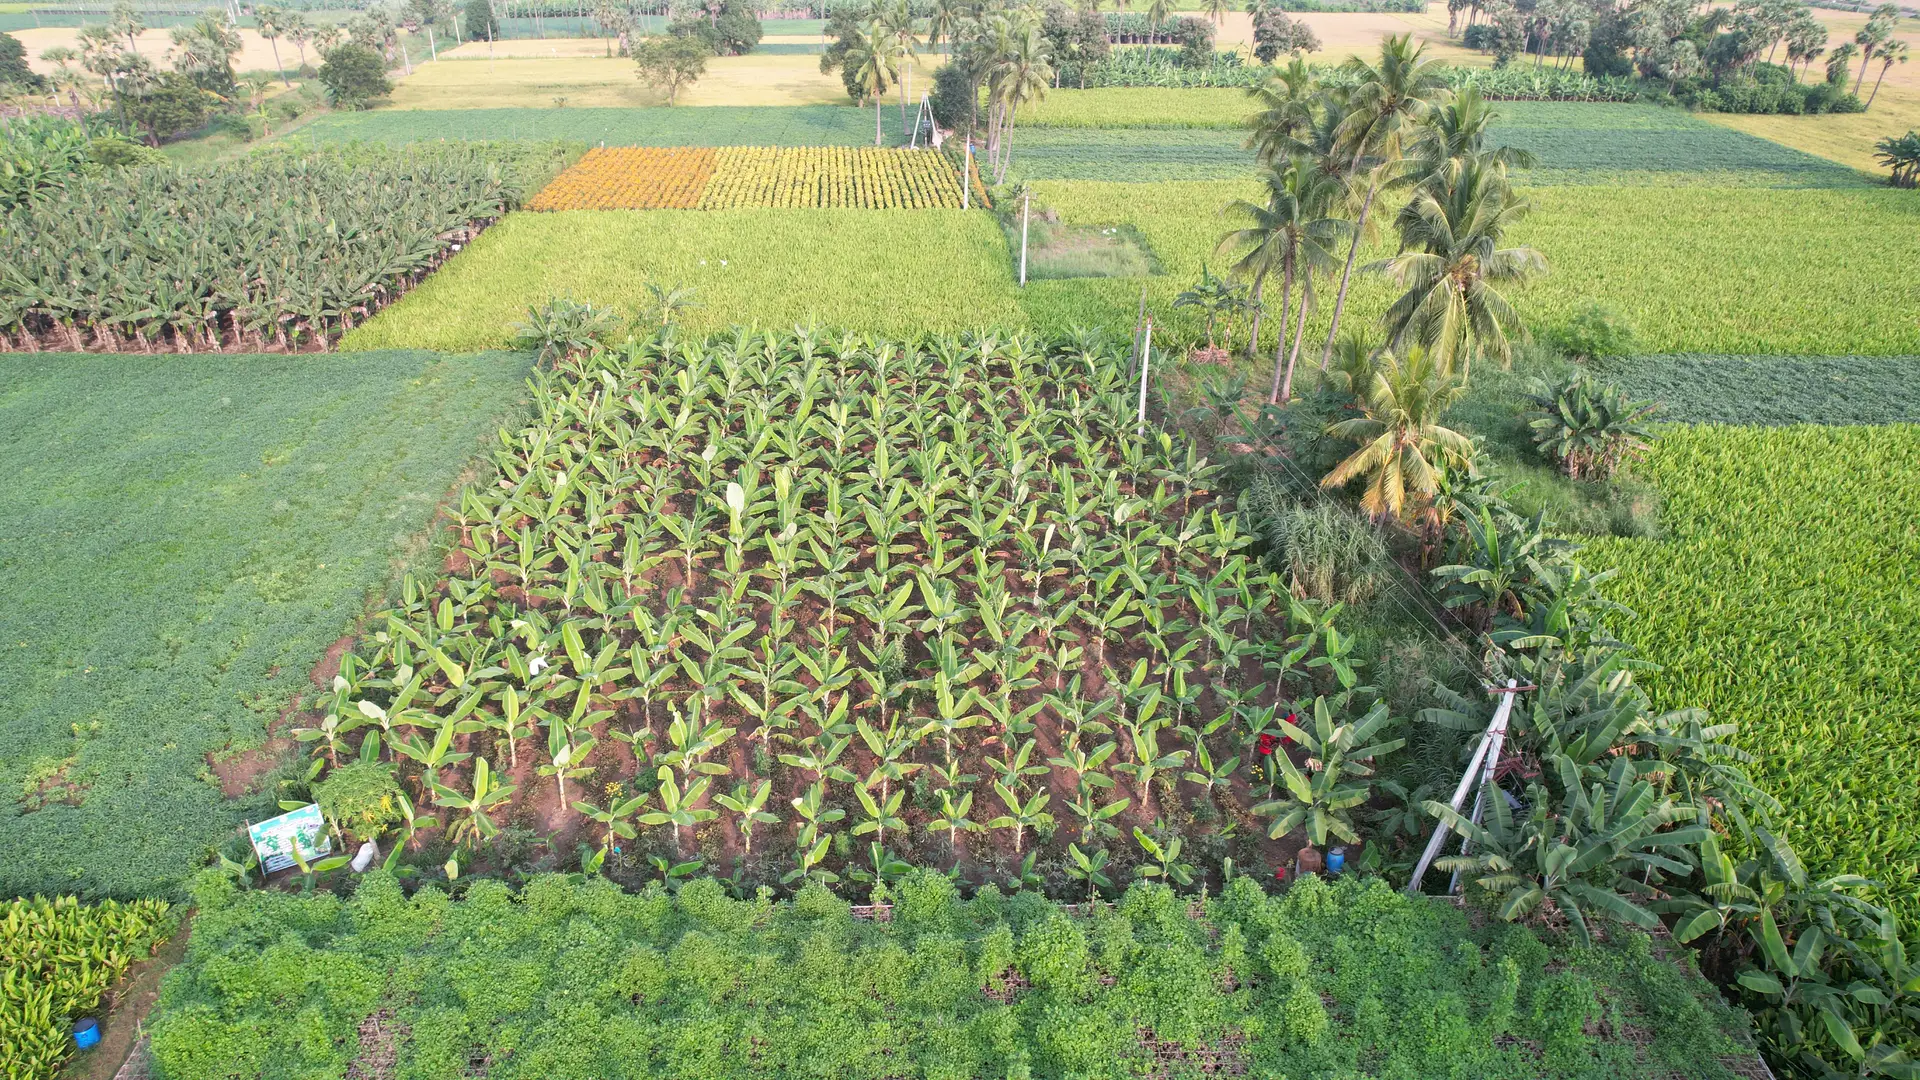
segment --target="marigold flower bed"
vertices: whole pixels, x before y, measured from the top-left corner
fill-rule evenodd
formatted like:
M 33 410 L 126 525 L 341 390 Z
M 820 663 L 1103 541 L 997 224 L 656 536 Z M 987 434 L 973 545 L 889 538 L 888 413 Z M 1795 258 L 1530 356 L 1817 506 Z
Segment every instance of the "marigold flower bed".
M 957 177 L 943 155 L 923 150 L 837 147 L 775 148 L 731 147 L 718 150 L 714 176 L 699 204 L 702 209 L 772 206 L 800 208 L 960 208 L 961 195 Z
M 531 210 L 624 209 L 695 209 L 715 170 L 715 150 L 701 147 L 618 147 L 590 149 L 579 162 L 559 175 L 528 204 Z
M 944 155 L 922 150 L 836 147 L 777 148 L 763 147 L 687 148 L 626 147 L 593 149 L 539 193 L 528 206 L 533 210 L 802 208 L 912 209 L 961 208 L 961 191 L 953 165 Z

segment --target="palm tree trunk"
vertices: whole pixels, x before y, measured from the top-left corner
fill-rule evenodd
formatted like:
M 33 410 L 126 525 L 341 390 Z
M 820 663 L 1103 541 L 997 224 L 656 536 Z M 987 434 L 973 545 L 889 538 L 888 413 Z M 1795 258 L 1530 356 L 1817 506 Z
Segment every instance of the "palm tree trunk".
M 883 94 L 874 94 L 876 123 L 875 146 L 879 148 L 882 144 L 882 120 Z
M 1883 64 L 1882 71 L 1876 79 L 1876 84 L 1867 101 L 1863 107 L 1863 111 L 1870 109 L 1887 70 L 1891 65 Z
M 1874 51 L 1871 45 L 1863 49 L 1861 68 L 1856 80 L 1856 85 L 1853 92 L 1856 96 L 1864 80 L 1864 75 Z
M 1378 175 L 1377 170 L 1370 182 L 1356 225 L 1348 257 L 1345 262 L 1320 366 L 1321 371 L 1325 371 L 1329 364 L 1350 283 L 1350 278 L 1378 186 Z
M 1258 343 L 1263 314 L 1262 301 L 1266 270 L 1263 266 L 1256 274 L 1251 294 L 1252 305 L 1252 317 L 1249 337 L 1245 349 L 1246 356 L 1250 359 L 1258 355 Z M 1284 339 L 1284 325 L 1281 335 Z
M 269 38 L 276 64 L 276 68 L 283 81 L 283 85 L 290 88 L 290 81 L 284 72 L 284 68 L 280 60 L 277 49 L 277 37 L 273 39 Z
M 1285 394 L 1291 394 L 1292 376 L 1297 366 L 1304 338 L 1307 309 L 1310 300 L 1311 270 L 1309 276 L 1301 281 L 1301 301 L 1295 321 L 1293 342 L 1287 364 L 1287 377 L 1282 389 Z
M 1290 259 L 1283 264 L 1283 287 L 1282 318 L 1276 342 L 1274 381 L 1269 400 L 1269 404 L 1278 404 L 1290 398 L 1292 366 L 1285 361 L 1291 308 L 1291 295 L 1293 284 L 1293 265 Z M 1289 396 L 1283 400 L 1282 394 Z

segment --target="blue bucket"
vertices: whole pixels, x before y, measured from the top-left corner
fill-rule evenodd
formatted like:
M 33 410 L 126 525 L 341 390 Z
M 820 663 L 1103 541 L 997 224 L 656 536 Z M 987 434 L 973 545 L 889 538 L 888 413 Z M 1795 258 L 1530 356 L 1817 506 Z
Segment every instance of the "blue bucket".
M 1328 852 L 1326 858 L 1326 864 L 1329 871 L 1337 874 L 1343 870 L 1346 857 L 1343 849 L 1336 848 Z
M 78 1020 L 73 1026 L 73 1038 L 78 1049 L 85 1050 L 96 1046 L 100 1041 L 100 1033 L 96 1020 L 89 1018 Z

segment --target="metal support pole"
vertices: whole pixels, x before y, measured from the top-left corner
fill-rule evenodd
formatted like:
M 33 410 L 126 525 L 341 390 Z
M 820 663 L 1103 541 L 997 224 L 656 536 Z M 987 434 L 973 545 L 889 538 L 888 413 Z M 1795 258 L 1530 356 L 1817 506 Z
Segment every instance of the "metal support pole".
M 1517 680 L 1509 679 L 1491 722 L 1477 745 L 1473 756 L 1448 804 L 1457 813 L 1463 804 L 1467 792 L 1477 778 L 1484 784 L 1491 780 L 1511 712 Z M 1421 880 L 1439 853 L 1451 831 L 1445 821 L 1438 821 L 1407 887 L 1408 895 L 1419 895 Z
M 1028 248 L 1028 237 L 1030 214 L 1030 191 L 1023 196 L 1023 208 L 1021 242 L 1020 275 L 1020 284 L 1023 288 L 1027 282 Z
M 1152 323 L 1149 318 L 1146 323 L 1142 342 L 1137 430 L 1138 435 L 1144 436 L 1144 424 L 1150 356 Z

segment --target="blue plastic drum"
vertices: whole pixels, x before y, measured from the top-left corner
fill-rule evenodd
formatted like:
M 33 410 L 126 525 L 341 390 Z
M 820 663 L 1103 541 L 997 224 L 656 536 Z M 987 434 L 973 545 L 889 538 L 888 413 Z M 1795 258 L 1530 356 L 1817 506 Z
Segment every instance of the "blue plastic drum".
M 96 1046 L 100 1041 L 100 1033 L 96 1020 L 89 1018 L 77 1021 L 73 1026 L 73 1038 L 78 1049 L 85 1050 Z

